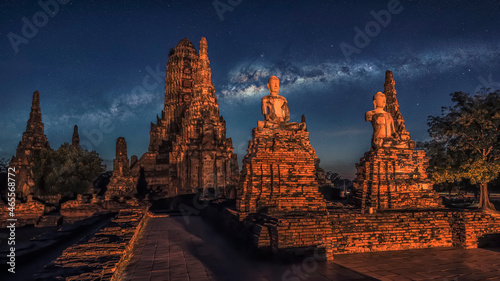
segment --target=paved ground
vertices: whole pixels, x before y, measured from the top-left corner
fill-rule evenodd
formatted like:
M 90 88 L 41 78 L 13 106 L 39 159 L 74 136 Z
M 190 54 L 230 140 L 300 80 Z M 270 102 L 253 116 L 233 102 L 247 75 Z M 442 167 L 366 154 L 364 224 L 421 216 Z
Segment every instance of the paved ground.
M 385 252 L 342 255 L 337 255 L 334 262 L 353 270 L 381 280 L 447 280 L 451 281 L 486 280 L 500 280 L 500 249 L 468 249 L 446 248 L 436 248 L 432 249 L 425 249 Z
M 312 258 L 290 264 L 280 263 L 272 260 L 260 261 L 235 248 L 222 236 L 216 232 L 199 217 L 189 217 L 189 224 L 181 217 L 151 218 L 145 227 L 143 235 L 139 240 L 133 251 L 133 255 L 125 271 L 124 280 L 191 280 L 224 280 L 252 281 L 267 280 L 271 281 L 340 280 L 445 280 L 453 281 L 480 280 L 500 280 L 500 251 L 481 249 L 464 250 L 447 248 L 359 254 L 337 255 L 334 262 L 318 262 Z

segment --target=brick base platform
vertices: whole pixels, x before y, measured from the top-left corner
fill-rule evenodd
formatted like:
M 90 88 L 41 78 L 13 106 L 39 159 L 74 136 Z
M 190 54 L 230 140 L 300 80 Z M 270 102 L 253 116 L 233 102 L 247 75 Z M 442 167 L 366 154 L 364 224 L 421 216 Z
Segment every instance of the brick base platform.
M 493 239 L 497 239 L 500 235 L 500 215 L 485 213 L 480 211 L 452 210 L 383 211 L 373 214 L 361 213 L 360 209 L 342 210 L 329 210 L 327 215 L 316 213 L 309 213 L 274 216 L 256 215 L 248 217 L 240 223 L 236 211 L 222 207 L 212 206 L 204 212 L 206 217 L 217 219 L 233 236 L 237 236 L 251 244 L 258 249 L 267 249 L 277 254 L 294 252 L 301 253 L 301 249 L 312 248 L 319 248 L 326 253 L 327 258 L 332 259 L 335 254 L 385 251 L 440 247 L 475 248 L 486 244 Z
M 357 165 L 357 176 L 353 183 L 354 187 L 354 198 L 357 206 L 364 210 L 370 208 L 383 210 L 390 209 L 394 210 L 442 208 L 443 206 L 438 193 L 433 190 L 432 183 L 425 172 L 428 165 L 428 160 L 424 151 L 420 150 L 389 148 L 382 148 L 377 150 L 371 149 L 367 152 Z
M 241 174 L 241 178 L 238 189 L 237 207 L 241 220 L 250 214 L 258 213 L 270 215 L 291 212 L 318 212 L 326 209 L 326 203 L 318 189 L 319 160 L 309 141 L 309 134 L 306 130 L 306 122 L 296 123 L 289 123 L 280 126 L 260 121 L 258 127 L 252 130 L 253 137 L 249 144 L 246 155 L 243 161 L 243 168 Z

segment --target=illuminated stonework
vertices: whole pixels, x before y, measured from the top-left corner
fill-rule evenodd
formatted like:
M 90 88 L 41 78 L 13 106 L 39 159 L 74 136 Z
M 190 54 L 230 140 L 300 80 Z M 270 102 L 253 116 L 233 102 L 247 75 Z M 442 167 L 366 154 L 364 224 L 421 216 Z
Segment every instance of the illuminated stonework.
M 374 103 L 375 109 L 366 113 L 366 121 L 371 121 L 374 129 L 371 149 L 367 152 L 357 165 L 357 176 L 353 183 L 354 187 L 354 197 L 356 204 L 364 210 L 369 208 L 376 209 L 429 209 L 443 207 L 438 194 L 433 189 L 433 185 L 426 173 L 428 161 L 424 151 L 415 149 L 415 142 L 410 140 L 410 136 L 405 127 L 403 118 L 399 110 L 392 72 L 387 70 L 384 93 L 377 93 L 374 97 Z
M 269 81 L 270 95 L 263 97 L 262 102 L 262 112 L 266 121 L 258 121 L 258 127 L 253 129 L 246 156 L 243 161 L 243 169 L 241 173 L 241 179 L 238 189 L 237 207 L 241 218 L 253 213 L 268 214 L 283 214 L 289 212 L 306 212 L 325 211 L 326 203 L 319 191 L 318 174 L 322 171 L 316 167 L 319 160 L 309 141 L 309 134 L 306 129 L 305 121 L 298 123 L 288 122 L 289 118 L 288 106 L 285 98 L 278 95 L 279 81 L 274 75 Z
M 115 158 L 113 162 L 113 174 L 108 185 L 106 193 L 106 197 L 110 198 L 115 196 L 120 197 L 130 197 L 134 196 L 136 192 L 135 187 L 134 181 L 130 173 L 130 167 L 129 160 L 127 154 L 127 145 L 125 140 L 123 137 L 119 137 L 116 142 L 116 154 Z
M 200 42 L 200 49 L 198 53 L 189 39 L 182 39 L 175 48 L 170 51 L 165 82 L 165 102 L 164 109 L 156 122 L 151 124 L 149 149 L 132 167 L 132 173 L 137 181 L 142 167 L 150 191 L 162 197 L 171 197 L 176 195 L 194 193 L 200 190 L 215 189 L 217 196 L 221 196 L 236 185 L 238 178 L 238 165 L 236 156 L 233 152 L 232 139 L 226 137 L 226 128 L 224 119 L 220 115 L 214 86 L 211 81 L 211 73 L 210 64 L 207 53 L 207 40 L 203 37 Z
M 33 173 L 32 169 L 34 164 L 34 157 L 42 150 L 51 148 L 44 133 L 44 125 L 42 121 L 39 92 L 35 91 L 33 94 L 32 105 L 29 119 L 27 123 L 26 130 L 23 134 L 22 138 L 18 145 L 16 152 L 16 156 L 11 159 L 10 166 L 12 167 L 16 167 L 16 179 L 18 196 L 22 198 L 27 198 L 29 194 L 34 194 L 35 183 L 33 179 Z

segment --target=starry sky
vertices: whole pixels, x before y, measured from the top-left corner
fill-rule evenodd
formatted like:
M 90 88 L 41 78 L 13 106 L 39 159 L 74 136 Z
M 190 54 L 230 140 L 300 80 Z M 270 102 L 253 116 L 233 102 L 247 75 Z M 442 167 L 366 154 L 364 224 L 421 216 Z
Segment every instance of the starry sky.
M 269 77 L 276 74 L 281 80 L 280 94 L 288 99 L 292 121 L 300 121 L 300 115 L 305 114 L 312 145 L 321 160 L 321 167 L 351 179 L 355 178 L 355 164 L 369 148 L 372 130 L 370 123 L 364 121 L 364 112 L 373 109 L 372 96 L 383 89 L 385 70 L 393 70 L 402 115 L 413 140 L 423 141 L 428 139 L 426 120 L 428 116 L 440 114 L 442 106 L 451 105 L 450 93 L 457 91 L 474 92 L 482 88 L 500 88 L 500 2 L 491 0 L 477 1 L 257 1 L 251 0 L 189 1 L 59 1 L 3 1 L 0 6 L 0 157 L 11 158 L 24 131 L 29 115 L 32 93 L 39 90 L 45 132 L 52 147 L 56 148 L 64 142 L 70 142 L 74 124 L 80 126 L 80 138 L 84 147 L 97 151 L 111 170 L 116 137 L 124 136 L 128 144 L 128 155 L 142 155 L 148 148 L 150 124 L 163 109 L 164 75 L 169 51 L 183 38 L 189 38 L 198 49 L 201 36 L 207 37 L 212 76 L 221 112 L 227 123 L 227 136 L 231 138 L 240 163 L 245 154 L 252 130 L 263 117 L 260 112 L 260 98 L 268 93 L 266 86 Z

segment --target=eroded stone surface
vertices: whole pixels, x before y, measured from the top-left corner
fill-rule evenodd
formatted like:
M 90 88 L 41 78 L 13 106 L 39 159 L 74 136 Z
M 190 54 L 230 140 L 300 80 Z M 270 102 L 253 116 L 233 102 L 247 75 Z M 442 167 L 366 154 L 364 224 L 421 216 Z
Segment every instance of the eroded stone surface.
M 130 167 L 129 160 L 127 154 L 127 145 L 125 140 L 123 137 L 119 137 L 116 142 L 116 154 L 115 158 L 113 162 L 113 174 L 107 187 L 106 197 L 110 198 L 115 197 L 131 197 L 136 194 L 136 190 L 134 181 L 132 176 L 130 172 Z
M 273 75 L 269 80 L 267 86 L 269 90 L 270 95 L 262 97 L 261 105 L 261 109 L 266 121 L 279 124 L 289 122 L 290 118 L 290 114 L 288 104 L 286 98 L 279 95 L 279 78 Z
M 241 182 L 239 187 L 238 208 L 242 215 L 252 213 L 264 213 L 268 214 L 275 213 L 311 211 L 318 211 L 325 210 L 326 204 L 320 192 L 316 174 L 316 165 L 317 157 L 309 142 L 309 133 L 298 128 L 294 129 L 276 128 L 253 128 L 253 138 L 249 143 L 248 152 L 243 161 L 243 169 L 241 175 Z M 296 125 L 306 127 L 303 122 Z
M 39 273 L 35 276 L 35 280 L 111 280 L 117 265 L 126 252 L 129 243 L 136 233 L 138 227 L 146 211 L 141 208 L 128 208 L 121 211 L 102 229 L 86 241 L 82 241 L 65 249 L 60 257 L 52 263 L 48 265 Z
M 11 159 L 10 166 L 16 168 L 16 190 L 18 197 L 25 198 L 30 194 L 34 194 L 34 188 L 35 184 L 33 178 L 33 173 L 32 169 L 34 164 L 34 156 L 42 150 L 51 148 L 44 133 L 44 125 L 42 121 L 42 117 L 40 103 L 40 96 L 38 91 L 34 91 L 33 96 L 31 110 L 29 119 L 27 123 L 26 130 L 23 134 L 22 138 L 18 145 L 16 152 L 16 156 Z
M 216 189 L 218 195 L 222 195 L 231 187 L 236 185 L 238 178 L 238 166 L 236 156 L 233 151 L 231 138 L 226 138 L 225 120 L 220 115 L 214 87 L 211 81 L 211 71 L 207 51 L 207 45 L 206 38 L 201 38 L 199 53 L 188 39 L 182 39 L 171 52 L 169 56 L 165 81 L 165 105 L 160 117 L 157 117 L 157 122 L 151 125 L 149 150 L 132 166 L 132 173 L 137 181 L 142 167 L 150 190 L 163 197 L 170 197 L 180 194 L 187 194 L 208 188 Z
M 317 162 L 319 161 L 315 151 L 310 144 L 305 122 L 296 123 L 288 122 L 289 117 L 288 106 L 285 98 L 278 95 L 279 87 L 279 80 L 274 75 L 269 81 L 268 85 L 271 95 L 262 98 L 262 112 L 265 117 L 266 121 L 258 121 L 258 127 L 253 129 L 252 135 L 243 164 L 240 183 L 238 187 L 238 194 L 237 207 L 242 219 L 251 213 L 274 214 L 282 214 L 288 212 L 312 212 L 325 211 L 326 204 L 319 190 Z
M 378 209 L 430 209 L 443 207 L 439 196 L 433 189 L 433 185 L 427 175 L 428 160 L 423 150 L 414 150 L 415 142 L 411 140 L 409 134 L 406 129 L 399 108 L 394 87 L 394 82 L 391 71 L 386 71 L 385 94 L 378 92 L 374 98 L 375 110 L 367 112 L 366 120 L 371 121 L 374 128 L 374 134 L 372 140 L 372 146 L 356 166 L 357 170 L 357 176 L 353 183 L 354 187 L 354 197 L 356 204 L 364 210 L 369 208 Z
M 0 201 L 0 227 L 5 227 L 10 223 L 6 220 L 9 218 L 13 218 L 17 219 L 16 223 L 16 227 L 21 227 L 25 225 L 30 224 L 37 225 L 37 223 L 45 212 L 46 206 L 39 201 L 33 200 L 32 195 L 28 195 L 26 203 L 19 200 L 15 200 L 15 208 L 12 212 L 16 215 L 14 217 L 10 216 L 9 206 Z

